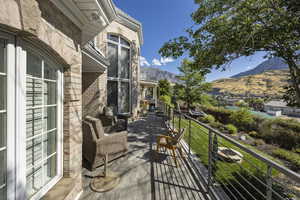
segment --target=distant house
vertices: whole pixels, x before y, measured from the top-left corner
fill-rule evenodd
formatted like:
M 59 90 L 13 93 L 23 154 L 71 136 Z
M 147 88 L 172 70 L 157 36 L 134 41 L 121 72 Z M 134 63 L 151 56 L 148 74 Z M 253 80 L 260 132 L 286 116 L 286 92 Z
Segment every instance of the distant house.
M 300 117 L 300 108 L 295 108 L 287 106 L 287 104 L 283 101 L 279 101 L 273 100 L 275 101 L 270 101 L 264 104 L 264 111 L 268 113 L 269 114 L 277 116 L 279 112 L 284 115 L 296 117 Z
M 157 94 L 158 86 L 158 82 L 154 81 L 150 81 L 142 80 L 140 82 L 140 86 L 141 92 L 140 90 L 141 98 L 141 103 L 147 103 L 149 107 L 147 108 L 150 109 L 157 106 L 158 102 Z

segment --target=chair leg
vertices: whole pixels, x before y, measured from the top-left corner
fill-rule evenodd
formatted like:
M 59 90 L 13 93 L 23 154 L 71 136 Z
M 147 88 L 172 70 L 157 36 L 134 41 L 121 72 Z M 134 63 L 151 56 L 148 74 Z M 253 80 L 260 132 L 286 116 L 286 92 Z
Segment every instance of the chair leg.
M 175 151 L 176 150 L 172 149 L 173 156 L 175 163 L 176 167 L 178 167 L 178 165 Z
M 181 147 L 179 148 L 178 149 L 180 154 L 183 159 L 184 159 L 184 157 L 183 152 Z

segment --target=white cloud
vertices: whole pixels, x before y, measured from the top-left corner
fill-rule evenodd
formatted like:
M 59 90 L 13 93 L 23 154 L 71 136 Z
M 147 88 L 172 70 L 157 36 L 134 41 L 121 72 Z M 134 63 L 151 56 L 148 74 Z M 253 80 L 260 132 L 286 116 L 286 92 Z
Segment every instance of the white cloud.
M 171 57 L 166 57 L 168 58 L 161 57 L 160 61 L 162 65 L 166 65 L 166 64 L 174 61 L 175 60 Z
M 140 64 L 141 66 L 145 66 L 149 67 L 150 65 L 150 64 L 145 57 L 140 56 Z
M 155 58 L 152 60 L 152 65 L 156 66 L 160 66 L 163 64 L 160 62 L 161 61 Z

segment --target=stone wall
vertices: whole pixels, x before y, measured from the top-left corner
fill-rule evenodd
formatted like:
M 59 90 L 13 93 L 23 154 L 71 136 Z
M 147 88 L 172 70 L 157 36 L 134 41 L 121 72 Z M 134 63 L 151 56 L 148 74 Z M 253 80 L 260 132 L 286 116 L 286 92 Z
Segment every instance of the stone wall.
M 106 72 L 104 73 L 84 72 L 82 75 L 83 79 L 82 83 L 83 105 L 83 117 L 87 116 L 85 115 L 97 116 L 98 114 L 103 112 L 103 108 L 106 106 L 107 102 L 107 86 L 106 88 L 107 82 L 107 76 Z
M 137 116 L 140 105 L 140 86 L 139 82 L 140 72 L 139 58 L 140 54 L 140 45 L 139 40 L 138 33 L 117 22 L 113 22 L 103 31 L 97 36 L 97 43 L 98 47 L 103 54 L 106 55 L 107 51 L 107 35 L 108 33 L 112 33 L 118 35 L 119 35 L 131 42 L 132 45 L 131 50 L 131 57 L 132 63 L 131 61 L 132 79 L 132 107 L 133 117 L 136 118 Z
M 64 75 L 64 114 L 63 139 L 64 143 L 63 168 L 64 177 L 72 178 L 78 184 L 75 188 L 80 191 L 82 187 L 81 185 L 82 139 L 81 121 L 82 111 L 81 76 L 81 63 L 82 63 L 80 46 L 81 40 L 81 31 L 48 0 L 0 0 L 0 25 L 1 29 L 14 32 L 19 38 L 23 38 L 31 41 L 41 49 L 53 55 L 64 64 L 65 68 Z

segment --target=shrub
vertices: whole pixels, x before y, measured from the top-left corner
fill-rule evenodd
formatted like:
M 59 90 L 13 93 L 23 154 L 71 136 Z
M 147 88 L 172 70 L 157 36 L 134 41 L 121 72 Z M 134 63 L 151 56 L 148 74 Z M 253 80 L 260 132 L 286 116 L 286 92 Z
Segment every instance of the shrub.
M 224 125 L 221 123 L 216 121 L 212 121 L 214 122 L 209 123 L 211 127 L 216 128 L 214 129 L 219 129 L 219 130 L 223 128 Z
M 300 154 L 300 148 L 295 148 L 294 147 L 293 152 Z
M 210 115 L 206 115 L 206 116 L 202 118 L 203 122 L 207 123 L 211 123 L 216 121 L 215 120 L 214 116 Z
M 226 124 L 230 123 L 229 116 L 230 118 L 230 116 L 234 111 L 229 110 L 222 107 L 214 107 L 204 106 L 200 108 L 206 113 L 214 116 L 216 120 L 224 124 Z
M 170 106 L 171 104 L 171 97 L 166 95 L 162 95 L 164 96 L 160 96 L 159 99 L 160 100 L 166 104 Z
M 291 166 L 292 169 L 298 171 L 300 168 L 300 155 L 296 153 L 293 153 L 293 152 L 278 148 L 276 148 L 276 149 L 272 151 L 272 154 L 277 157 L 281 159 L 283 159 L 289 162 L 290 162 Z
M 263 145 L 265 144 L 264 140 L 260 139 L 256 139 L 253 144 L 254 146 L 258 146 Z
M 247 134 L 250 136 L 256 138 L 259 136 L 257 132 L 255 131 L 251 131 Z
M 276 120 L 265 120 L 261 127 L 260 128 L 260 137 L 264 139 L 267 143 L 276 144 L 280 146 L 282 148 L 290 150 L 298 148 L 300 148 L 300 123 L 292 120 L 274 119 Z
M 241 109 L 232 113 L 230 116 L 230 121 L 235 125 L 241 130 L 249 131 L 248 130 L 250 129 L 251 125 L 254 121 L 253 116 L 250 112 L 249 110 L 242 108 L 244 109 Z
M 238 130 L 237 129 L 234 125 L 230 124 L 228 124 L 227 126 L 226 124 L 226 129 L 227 129 L 229 134 L 236 134 Z

